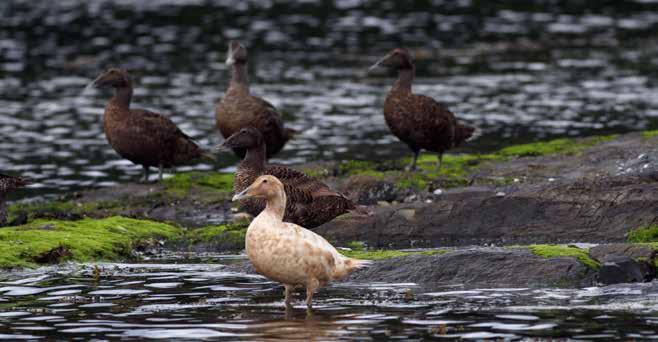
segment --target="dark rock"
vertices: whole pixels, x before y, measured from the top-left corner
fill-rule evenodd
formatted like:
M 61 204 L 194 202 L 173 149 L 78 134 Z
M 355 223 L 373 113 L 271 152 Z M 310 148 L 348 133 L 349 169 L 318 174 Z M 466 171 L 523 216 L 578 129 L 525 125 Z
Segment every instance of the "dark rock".
M 431 291 L 449 285 L 463 284 L 469 287 L 547 287 L 552 286 L 569 288 L 593 286 L 596 272 L 582 264 L 576 259 L 572 257 L 545 258 L 532 254 L 525 249 L 481 248 L 433 255 L 416 255 L 375 261 L 371 267 L 359 270 L 347 279 L 359 282 L 405 282 L 416 283 L 425 291 Z M 225 266 L 227 271 L 253 274 L 255 271 L 248 260 Z
M 590 248 L 589 253 L 591 257 L 603 263 L 609 261 L 615 257 L 626 257 L 635 261 L 635 265 L 631 268 L 639 267 L 640 271 L 642 275 L 640 280 L 636 281 L 648 281 L 653 279 L 656 275 L 655 262 L 656 253 L 654 249 L 648 246 L 635 244 L 619 243 L 621 244 L 610 244 L 600 245 Z M 625 262 L 626 267 L 630 265 Z M 623 272 L 627 273 L 630 271 L 626 270 Z M 608 267 L 618 267 L 621 265 Z M 613 283 L 603 282 L 607 284 L 611 284 Z
M 435 255 L 416 255 L 379 261 L 375 263 L 369 268 L 360 271 L 351 276 L 350 280 L 358 281 L 409 282 L 417 283 L 425 290 L 433 290 L 445 285 L 458 284 L 464 284 L 470 287 L 474 286 L 501 287 L 580 287 L 593 285 L 594 276 L 595 272 L 572 257 L 544 258 L 533 254 L 524 249 L 507 249 L 496 248 L 486 249 L 465 250 Z
M 645 282 L 645 273 L 642 266 L 638 262 L 627 256 L 621 255 L 609 255 L 604 260 L 599 270 L 597 277 L 598 282 L 607 285 L 623 283 L 641 282 Z
M 332 241 L 343 243 L 356 240 L 365 242 L 374 247 L 410 247 L 414 241 L 416 246 L 477 245 L 488 243 L 502 244 L 567 243 L 574 241 L 584 241 L 597 243 L 612 242 L 624 242 L 629 230 L 658 220 L 658 183 L 639 180 L 631 177 L 617 177 L 592 181 L 582 180 L 575 182 L 555 182 L 515 185 L 503 189 L 507 196 L 499 197 L 495 194 L 502 189 L 479 189 L 474 191 L 468 188 L 446 192 L 431 203 L 408 203 L 374 208 L 374 215 L 370 217 L 361 217 L 350 220 L 336 220 L 319 227 L 315 231 Z

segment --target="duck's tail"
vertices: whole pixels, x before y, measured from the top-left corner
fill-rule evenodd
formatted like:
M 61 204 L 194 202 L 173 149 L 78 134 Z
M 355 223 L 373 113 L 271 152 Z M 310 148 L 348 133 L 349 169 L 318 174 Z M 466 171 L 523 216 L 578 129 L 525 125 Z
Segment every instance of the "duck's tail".
M 301 131 L 294 129 L 290 128 L 286 128 L 285 131 L 285 140 L 287 141 L 293 139 L 297 134 L 301 133 Z
M 457 124 L 457 126 L 455 130 L 454 145 L 458 146 L 462 143 L 468 141 L 473 135 L 475 131 L 475 128 L 473 127 L 461 124 Z
M 372 264 L 372 261 L 368 260 L 355 259 L 351 258 L 343 257 L 343 262 L 338 264 L 335 270 L 334 279 L 340 280 L 345 278 L 358 269 L 368 267 Z

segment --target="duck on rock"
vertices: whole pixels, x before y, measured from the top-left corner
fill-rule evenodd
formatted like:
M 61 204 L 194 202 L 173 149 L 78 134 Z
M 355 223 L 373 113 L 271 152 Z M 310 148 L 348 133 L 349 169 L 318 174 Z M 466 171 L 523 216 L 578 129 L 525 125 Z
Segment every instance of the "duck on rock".
M 131 109 L 130 104 L 133 92 L 132 81 L 127 71 L 115 68 L 111 68 L 97 78 L 92 84 L 98 88 L 110 87 L 114 88 L 114 95 L 106 105 L 103 120 L 103 127 L 107 140 L 116 152 L 122 157 L 138 165 L 142 165 L 144 171 L 143 180 L 148 181 L 150 167 L 159 167 L 159 180 L 162 180 L 163 168 L 173 168 L 199 158 L 204 157 L 211 160 L 216 160 L 213 155 L 205 151 L 190 137 L 184 133 L 168 118 L 161 114 L 141 109 Z
M 398 73 L 398 78 L 391 89 L 384 103 L 384 114 L 386 122 L 393 134 L 410 147 L 414 154 L 413 159 L 409 167 L 411 170 L 415 170 L 417 158 L 421 149 L 438 153 L 438 161 L 437 168 L 440 170 L 443 153 L 450 148 L 458 146 L 472 136 L 474 128 L 459 123 L 453 114 L 442 104 L 429 97 L 412 93 L 412 84 L 415 74 L 415 67 L 409 53 L 406 49 L 396 48 L 381 59 L 370 68 L 371 70 L 381 65 L 395 69 Z
M 247 151 L 245 157 L 240 163 L 235 173 L 234 188 L 235 193 L 242 191 L 255 181 L 261 175 L 274 175 L 282 181 L 288 199 L 284 219 L 288 222 L 292 222 L 306 227 L 313 228 L 331 220 L 336 217 L 356 208 L 354 203 L 343 195 L 333 190 L 325 184 L 299 171 L 284 166 L 268 165 L 266 161 L 266 149 L 265 140 L 260 132 L 252 127 L 247 127 L 240 130 L 228 138 L 220 147 L 226 149 L 243 149 Z M 242 206 L 252 215 L 258 215 L 266 206 L 265 200 L 257 198 L 250 198 L 241 201 Z
M 12 176 L 3 174 L 0 174 L 0 227 L 6 226 L 7 222 L 7 213 L 5 201 L 8 193 L 14 190 L 25 186 L 29 184 L 29 180 L 25 178 Z
M 279 152 L 294 134 L 294 130 L 286 129 L 280 114 L 274 106 L 261 98 L 251 95 L 249 89 L 247 67 L 248 57 L 246 48 L 236 41 L 230 41 L 226 64 L 232 67 L 232 77 L 228 88 L 223 99 L 217 104 L 215 114 L 217 127 L 225 139 L 237 132 L 244 127 L 253 127 L 259 130 L 264 137 L 268 158 Z M 234 149 L 235 154 L 242 158 L 245 154 L 245 150 L 240 148 Z
M 285 290 L 285 303 L 288 310 L 291 306 L 291 293 L 295 286 L 306 286 L 306 304 L 310 311 L 312 307 L 312 300 L 315 290 L 331 281 L 345 278 L 356 269 L 367 266 L 371 262 L 346 257 L 338 253 L 332 245 L 319 235 L 298 225 L 283 221 L 286 204 L 286 193 L 284 189 L 284 184 L 272 175 L 259 176 L 249 187 L 234 196 L 232 200 L 257 199 L 265 201 L 266 205 L 265 209 L 252 221 L 247 230 L 245 241 L 246 253 L 257 272 L 274 281 L 284 284 Z

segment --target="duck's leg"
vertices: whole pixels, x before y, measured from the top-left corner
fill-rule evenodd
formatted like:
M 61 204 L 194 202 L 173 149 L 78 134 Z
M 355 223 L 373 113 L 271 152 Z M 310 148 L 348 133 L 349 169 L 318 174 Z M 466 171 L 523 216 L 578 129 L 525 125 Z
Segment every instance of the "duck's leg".
M 163 180 L 163 173 L 164 167 L 161 163 L 159 166 L 159 171 L 158 178 L 160 182 Z
M 4 227 L 7 223 L 7 213 L 6 206 L 4 198 L 0 195 L 0 227 Z
M 412 161 L 408 167 L 406 169 L 409 171 L 415 171 L 416 169 L 416 164 L 418 156 L 420 152 L 420 150 L 413 150 L 413 156 Z
M 306 299 L 307 309 L 307 313 L 312 313 L 312 301 L 315 290 L 319 287 L 319 281 L 315 278 L 310 278 L 306 286 L 306 290 L 307 294 Z
M 293 286 L 284 284 L 284 288 L 285 304 L 287 309 L 292 307 L 291 303 L 292 297 L 291 299 L 293 288 Z
M 437 157 L 437 171 L 438 173 L 441 169 L 442 164 L 443 152 L 439 152 L 438 156 Z
M 143 165 L 143 176 L 141 180 L 142 182 L 147 183 L 149 179 L 149 172 L 150 174 L 149 166 Z

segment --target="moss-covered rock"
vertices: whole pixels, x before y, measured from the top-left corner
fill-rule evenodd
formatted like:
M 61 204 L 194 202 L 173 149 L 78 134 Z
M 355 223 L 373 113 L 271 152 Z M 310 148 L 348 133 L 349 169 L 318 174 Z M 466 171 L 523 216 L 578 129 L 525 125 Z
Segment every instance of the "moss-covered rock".
M 338 251 L 343 255 L 352 258 L 366 260 L 380 260 L 401 257 L 411 255 L 427 255 L 442 254 L 448 252 L 447 250 L 436 250 L 414 251 L 389 250 L 379 249 L 367 249 L 363 243 L 359 241 L 353 241 L 346 244 L 347 249 L 339 249 Z
M 599 262 L 591 258 L 586 250 L 580 248 L 561 245 L 531 245 L 527 248 L 535 255 L 547 258 L 566 257 L 573 257 L 586 266 L 593 269 L 598 269 L 600 266 Z
M 227 193 L 231 193 L 233 189 L 233 174 L 212 172 L 203 172 L 197 171 L 195 172 L 186 172 L 178 173 L 172 177 L 163 180 L 162 184 L 163 184 L 167 193 L 177 197 L 184 197 L 194 191 Z
M 65 260 L 84 262 L 100 260 L 115 260 L 122 258 L 129 257 L 134 249 L 139 245 L 152 243 L 158 239 L 170 239 L 178 236 L 182 233 L 182 229 L 168 224 L 144 220 L 139 220 L 122 217 L 111 217 L 103 219 L 86 219 L 74 221 L 52 220 L 46 220 L 40 219 L 21 226 L 0 228 L 0 267 L 4 268 L 23 267 L 31 267 L 44 263 L 53 263 Z
M 189 249 L 210 249 L 217 252 L 221 251 L 224 252 L 228 251 L 233 252 L 244 250 L 246 232 L 248 225 L 247 221 L 223 224 L 221 225 L 215 225 L 189 230 L 182 236 L 173 243 Z
M 654 243 L 658 242 L 658 224 L 655 224 L 636 228 L 628 233 L 628 242 L 639 243 Z

